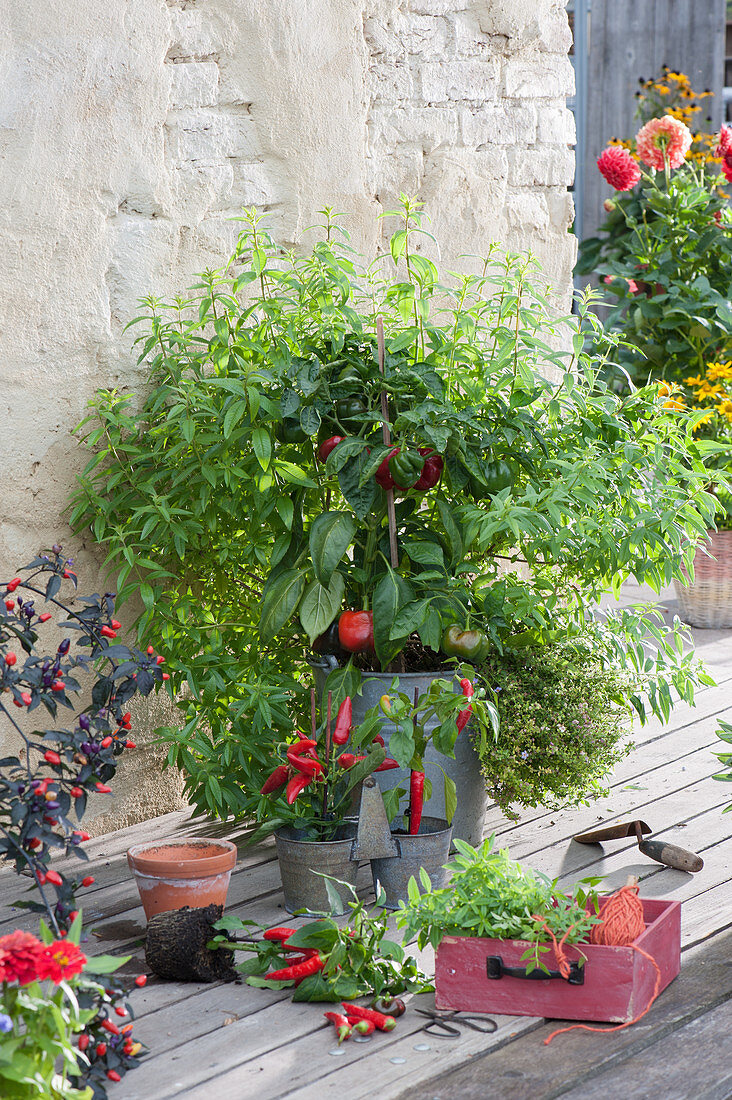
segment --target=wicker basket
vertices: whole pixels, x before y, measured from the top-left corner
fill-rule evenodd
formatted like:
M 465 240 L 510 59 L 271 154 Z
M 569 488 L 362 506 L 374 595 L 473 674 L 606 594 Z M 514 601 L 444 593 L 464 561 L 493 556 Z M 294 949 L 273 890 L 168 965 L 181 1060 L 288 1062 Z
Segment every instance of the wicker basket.
M 697 549 L 694 561 L 695 581 L 688 586 L 682 586 L 678 581 L 674 582 L 680 606 L 680 618 L 693 627 L 721 629 L 732 626 L 732 531 L 708 532 L 707 548 L 710 558 L 701 547 Z

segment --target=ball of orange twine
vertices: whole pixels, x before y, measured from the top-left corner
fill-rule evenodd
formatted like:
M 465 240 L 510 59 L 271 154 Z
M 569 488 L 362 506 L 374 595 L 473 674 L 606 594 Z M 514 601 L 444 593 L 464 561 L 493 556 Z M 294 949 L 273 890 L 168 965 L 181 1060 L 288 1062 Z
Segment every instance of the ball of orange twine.
M 637 879 L 630 875 L 626 884 L 602 903 L 599 909 L 599 922 L 593 925 L 590 932 L 590 944 L 609 946 L 630 946 L 652 964 L 656 972 L 656 979 L 653 994 L 646 1008 L 630 1021 L 608 1028 L 595 1027 L 584 1024 L 575 1024 L 556 1030 L 543 1042 L 545 1046 L 558 1034 L 576 1029 L 600 1032 L 610 1032 L 628 1027 L 640 1020 L 649 1010 L 658 995 L 661 981 L 661 972 L 655 959 L 641 948 L 635 942 L 645 929 L 642 901 L 639 897 Z M 561 947 L 554 942 L 561 973 L 563 972 L 562 961 L 569 969 L 565 958 L 560 959 Z

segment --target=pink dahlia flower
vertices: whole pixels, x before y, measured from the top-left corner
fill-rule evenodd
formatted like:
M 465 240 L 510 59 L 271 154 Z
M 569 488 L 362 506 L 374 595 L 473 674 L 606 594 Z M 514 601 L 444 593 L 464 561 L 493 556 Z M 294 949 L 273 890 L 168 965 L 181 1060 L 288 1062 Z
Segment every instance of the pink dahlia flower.
M 652 119 L 641 128 L 636 136 L 636 147 L 638 155 L 643 162 L 658 170 L 664 170 L 664 153 L 670 169 L 678 168 L 684 161 L 692 143 L 692 135 L 688 127 L 680 120 L 670 115 Z
M 732 127 L 726 126 L 722 126 L 720 133 L 719 143 L 715 152 L 715 156 L 723 157 L 732 152 Z
M 627 150 L 620 146 L 608 146 L 600 155 L 597 161 L 598 169 L 607 182 L 617 191 L 624 191 L 632 189 L 638 182 L 641 176 L 641 172 L 639 166 Z

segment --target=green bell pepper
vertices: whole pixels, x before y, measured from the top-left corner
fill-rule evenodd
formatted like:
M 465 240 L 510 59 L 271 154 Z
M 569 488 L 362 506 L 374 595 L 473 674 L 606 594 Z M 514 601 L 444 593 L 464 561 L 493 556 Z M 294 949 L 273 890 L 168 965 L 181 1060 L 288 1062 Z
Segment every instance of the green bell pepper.
M 455 624 L 450 626 L 444 631 L 441 642 L 442 651 L 448 656 L 455 656 L 473 662 L 479 663 L 486 659 L 491 648 L 490 640 L 484 632 L 475 629 L 469 630 L 461 630 L 459 626 Z

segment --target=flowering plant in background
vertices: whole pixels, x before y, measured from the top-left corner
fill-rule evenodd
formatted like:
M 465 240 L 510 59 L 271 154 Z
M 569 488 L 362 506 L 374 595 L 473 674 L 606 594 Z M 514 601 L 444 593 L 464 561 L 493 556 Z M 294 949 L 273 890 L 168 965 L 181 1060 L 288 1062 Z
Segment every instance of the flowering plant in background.
M 667 407 L 684 410 L 693 414 L 695 422 L 694 430 L 700 438 L 714 442 L 716 453 L 710 464 L 720 469 L 732 470 L 732 358 L 722 362 L 707 363 L 702 371 L 683 378 L 679 386 L 670 387 L 665 383 L 659 383 L 660 395 Z M 714 490 L 718 503 L 716 525 L 718 529 L 732 530 L 732 492 L 718 485 Z
M 732 331 L 731 288 L 732 222 L 723 185 L 732 175 L 732 134 L 724 127 L 720 135 L 703 135 L 690 129 L 694 112 L 702 109 L 697 101 L 712 93 L 694 94 L 685 76 L 666 69 L 663 79 L 643 83 L 638 113 L 643 123 L 632 140 L 613 139 L 598 159 L 598 170 L 617 193 L 604 203 L 609 215 L 596 236 L 581 242 L 576 274 L 600 276 L 616 299 L 605 324 L 623 336 L 615 358 L 621 369 L 613 380 L 617 389 L 624 389 L 629 376 L 639 386 L 654 378 L 679 383 L 690 374 L 704 374 L 706 364 L 724 360 Z M 649 116 L 649 109 L 666 112 Z
M 126 706 L 138 692 L 145 696 L 166 677 L 151 646 L 146 654 L 115 642 L 121 624 L 114 617 L 114 593 L 75 598 L 80 610 L 74 610 L 58 597 L 64 581 L 77 588 L 73 564 L 56 544 L 50 553 L 41 555 L 8 581 L 0 582 L 0 729 L 14 730 L 24 744 L 23 758 L 12 754 L 0 760 L 0 858 L 13 863 L 17 872 L 29 872 L 42 900 L 15 903 L 44 913 L 56 934 L 69 927 L 77 911 L 76 892 L 95 883 L 93 877 L 68 869 L 58 870 L 50 866 L 52 855 L 63 853 L 79 861 L 80 868 L 87 859 L 82 845 L 90 837 L 80 826 L 90 793 L 109 794 L 120 756 L 136 745 L 131 739 L 131 716 Z M 53 612 L 37 607 L 41 603 L 62 614 L 57 626 L 64 632 L 53 653 L 40 652 L 40 641 L 53 627 Z M 53 729 L 33 729 L 33 718 L 41 706 L 53 720 Z M 77 675 L 86 677 L 89 694 L 82 710 L 71 700 L 83 691 Z M 61 720 L 68 713 L 71 722 Z
M 88 959 L 79 946 L 81 919 L 77 918 L 68 933 L 56 939 L 48 927 L 41 922 L 40 938 L 19 929 L 0 938 L 0 1094 L 4 1100 L 87 1100 L 106 1096 L 106 1083 L 119 1081 L 123 1073 L 134 1066 L 142 1045 L 133 1041 L 129 1007 L 121 1003 L 119 991 L 99 983 L 97 976 L 108 975 L 129 960 L 104 955 Z

